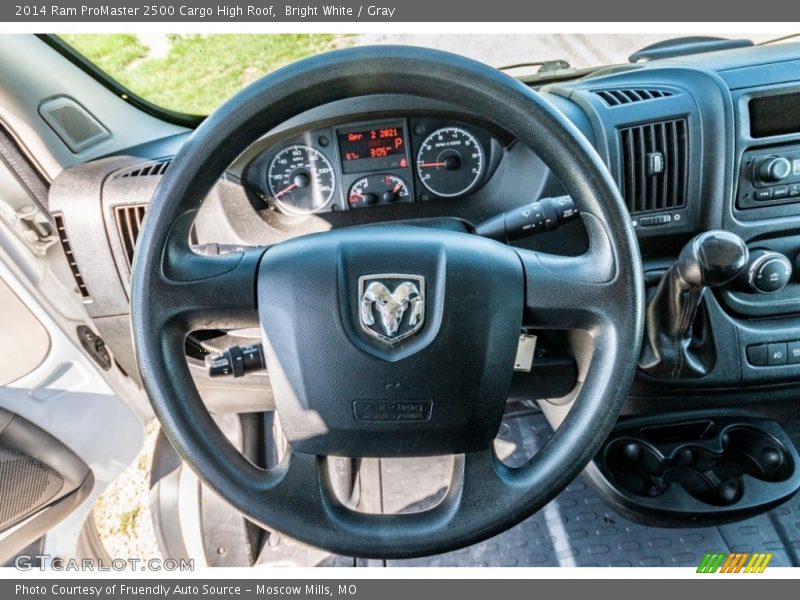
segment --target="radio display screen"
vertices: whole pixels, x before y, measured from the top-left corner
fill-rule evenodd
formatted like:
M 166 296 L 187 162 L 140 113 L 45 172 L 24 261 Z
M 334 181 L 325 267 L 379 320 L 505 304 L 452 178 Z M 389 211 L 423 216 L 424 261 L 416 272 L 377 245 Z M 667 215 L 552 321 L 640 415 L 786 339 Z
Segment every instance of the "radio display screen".
M 749 102 L 750 122 L 750 130 L 752 138 L 759 138 L 800 132 L 800 92 L 752 98 Z
M 341 131 L 337 132 L 337 137 L 342 165 L 342 172 L 346 174 L 360 172 L 390 169 L 404 168 L 408 167 L 408 157 L 405 131 L 403 125 L 385 125 L 376 127 Z

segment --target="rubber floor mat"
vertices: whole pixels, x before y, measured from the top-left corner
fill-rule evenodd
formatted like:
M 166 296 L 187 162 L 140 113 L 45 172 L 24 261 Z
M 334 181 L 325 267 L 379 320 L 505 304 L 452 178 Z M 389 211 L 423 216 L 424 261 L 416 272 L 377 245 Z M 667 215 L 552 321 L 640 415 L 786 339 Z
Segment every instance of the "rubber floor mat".
M 697 566 L 706 552 L 742 552 L 765 551 L 774 553 L 770 566 L 797 566 L 800 552 L 800 497 L 796 496 L 767 514 L 719 527 L 677 528 L 648 527 L 631 521 L 611 509 L 579 478 L 540 512 L 506 532 L 476 545 L 446 554 L 409 560 L 387 561 L 388 566 Z M 498 437 L 497 448 L 500 455 L 511 467 L 525 461 L 548 440 L 552 432 L 542 414 L 528 414 L 505 419 Z M 399 494 L 390 486 L 403 478 L 384 478 L 384 493 Z M 414 465 L 406 462 L 407 468 L 414 469 Z

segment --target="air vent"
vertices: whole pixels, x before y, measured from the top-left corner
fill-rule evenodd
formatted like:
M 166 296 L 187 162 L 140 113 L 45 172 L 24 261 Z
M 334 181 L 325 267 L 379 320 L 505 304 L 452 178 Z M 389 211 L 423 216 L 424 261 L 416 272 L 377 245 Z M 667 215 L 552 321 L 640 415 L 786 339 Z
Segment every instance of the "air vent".
M 612 107 L 644 101 L 651 100 L 673 96 L 674 92 L 668 90 L 658 89 L 632 88 L 630 89 L 615 89 L 593 90 L 593 93 L 600 97 L 607 105 Z
M 73 153 L 78 153 L 110 137 L 110 133 L 84 108 L 74 100 L 68 97 L 61 96 L 42 103 L 39 107 L 39 112 L 42 117 Z
M 90 295 L 81 274 L 72 250 L 71 245 L 66 230 L 63 214 L 54 212 L 53 216 L 62 248 L 66 256 L 75 281 L 78 289 L 85 302 L 91 302 Z
M 128 205 L 122 205 L 114 207 L 114 215 L 126 259 L 127 264 L 130 270 L 133 263 L 134 252 L 139 235 L 141 231 L 142 224 L 148 205 L 146 204 L 132 204 Z M 194 246 L 198 244 L 197 233 L 193 225 L 189 235 L 189 241 L 190 245 Z
M 129 205 L 118 206 L 114 208 L 114 215 L 129 269 L 133 262 L 134 249 L 140 232 L 143 219 L 147 208 L 147 204 L 133 204 Z
M 688 153 L 687 122 L 686 118 L 645 124 L 626 128 L 620 130 L 621 155 L 622 159 L 621 187 L 630 214 L 677 209 L 686 206 L 688 178 Z
M 161 161 L 151 162 L 133 169 L 124 172 L 119 176 L 123 178 L 137 177 L 160 176 L 164 174 L 171 162 L 171 160 L 163 160 Z

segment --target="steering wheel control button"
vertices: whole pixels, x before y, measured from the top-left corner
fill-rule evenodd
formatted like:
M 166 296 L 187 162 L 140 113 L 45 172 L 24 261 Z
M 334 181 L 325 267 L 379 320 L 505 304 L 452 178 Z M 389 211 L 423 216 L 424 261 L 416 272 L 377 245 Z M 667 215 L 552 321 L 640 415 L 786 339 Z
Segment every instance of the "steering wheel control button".
M 748 363 L 754 366 L 768 366 L 768 349 L 766 344 L 749 345 L 746 350 L 747 358 Z
M 782 290 L 790 281 L 793 271 L 793 265 L 785 255 L 776 252 L 764 250 L 756 250 L 751 252 L 749 265 L 744 275 L 744 283 L 748 291 L 760 293 L 772 293 Z
M 266 366 L 262 343 L 245 346 L 234 346 L 224 351 L 206 356 L 205 361 L 207 372 L 210 377 L 232 376 L 236 378 L 241 377 L 248 372 L 264 370 Z
M 768 344 L 768 365 L 772 366 L 787 365 L 787 343 L 774 343 L 772 344 Z

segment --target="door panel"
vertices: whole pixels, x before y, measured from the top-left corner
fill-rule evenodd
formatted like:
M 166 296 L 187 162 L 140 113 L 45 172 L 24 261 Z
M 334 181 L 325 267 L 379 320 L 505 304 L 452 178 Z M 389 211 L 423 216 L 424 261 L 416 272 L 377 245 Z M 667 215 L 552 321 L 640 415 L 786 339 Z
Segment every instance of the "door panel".
M 5 282 L 0 281 L 0 333 L 0 356 L 8 357 L 4 360 L 0 360 L 0 387 L 27 374 L 41 364 L 47 354 L 50 344 L 50 339 L 46 329 L 12 291 Z
M 75 556 L 80 530 L 97 497 L 135 458 L 144 440 L 144 424 L 151 412 L 142 391 L 119 368 L 102 369 L 82 347 L 78 328 L 94 330 L 62 249 L 50 218 L 13 175 L 7 162 L 0 160 L 0 317 L 0 533 L 0 564 L 44 535 L 43 552 L 64 557 Z M 36 216 L 33 220 L 14 219 L 14 215 Z

